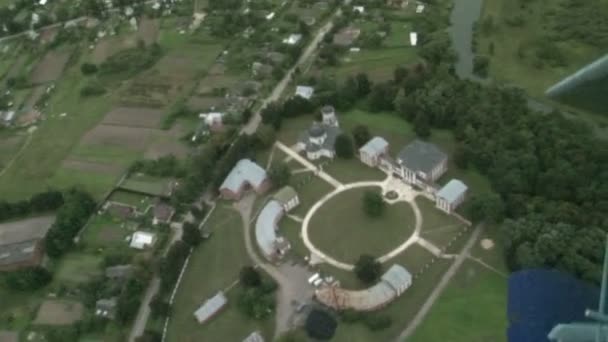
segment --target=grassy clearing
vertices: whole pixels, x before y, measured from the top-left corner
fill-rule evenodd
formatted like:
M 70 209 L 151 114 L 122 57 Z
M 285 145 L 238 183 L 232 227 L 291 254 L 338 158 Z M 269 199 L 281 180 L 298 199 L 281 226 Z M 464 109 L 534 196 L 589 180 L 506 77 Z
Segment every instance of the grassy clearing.
M 236 289 L 228 293 L 229 303 L 225 309 L 209 322 L 200 326 L 194 318 L 193 313 L 202 303 L 206 299 L 232 284 L 238 277 L 238 273 L 241 267 L 251 263 L 246 253 L 243 238 L 243 229 L 240 216 L 231 209 L 218 206 L 205 226 L 213 232 L 210 239 L 202 243 L 192 255 L 188 267 L 176 296 L 169 326 L 167 340 L 184 342 L 195 341 L 239 341 L 243 339 L 254 330 L 261 330 L 266 338 L 271 338 L 272 334 L 273 319 L 263 322 L 252 321 L 242 315 L 236 307 Z
M 415 218 L 412 208 L 406 203 L 399 203 L 392 205 L 387 205 L 385 212 L 381 218 L 370 218 L 362 211 L 362 198 L 364 193 L 369 190 L 378 191 L 377 187 L 371 188 L 358 188 L 341 193 L 331 199 L 315 213 L 310 223 L 309 230 L 309 235 L 313 244 L 326 253 L 341 261 L 352 263 L 356 261 L 361 254 L 368 254 L 379 257 L 389 252 L 406 240 L 412 233 L 415 227 Z
M 102 261 L 102 257 L 97 255 L 79 253 L 75 252 L 62 257 L 57 266 L 54 276 L 56 280 L 65 283 L 82 283 L 101 273 L 100 266 Z
M 297 143 L 299 137 L 302 132 L 309 128 L 314 120 L 314 117 L 311 115 L 305 115 L 294 118 L 291 118 L 283 121 L 281 128 L 277 135 L 277 140 L 282 141 L 286 146 L 291 146 Z
M 295 257 L 302 260 L 307 256 L 311 255 L 310 254 L 303 241 L 301 237 L 301 223 L 287 217 L 284 217 L 279 224 L 279 234 L 283 236 L 290 242 L 291 246 L 290 254 Z
M 427 317 L 410 339 L 412 342 L 439 341 L 468 342 L 494 341 L 498 342 L 506 340 L 507 319 L 506 314 L 507 298 L 507 282 L 505 278 L 486 269 L 482 266 L 472 261 L 466 261 L 460 270 L 435 304 Z
M 154 177 L 142 175 L 137 175 L 127 179 L 119 186 L 122 188 L 131 191 L 149 194 L 155 196 L 167 196 L 170 192 L 170 180 L 163 178 Z
M 440 248 L 444 248 L 454 239 L 458 236 L 459 232 L 464 231 L 465 225 L 454 217 L 446 214 L 435 207 L 434 203 L 425 198 L 419 197 L 416 201 L 423 215 L 423 219 L 422 229 L 420 235 Z
M 397 66 L 410 64 L 414 62 L 418 59 L 415 49 L 408 47 L 388 47 L 375 50 L 369 50 L 363 49 L 359 52 L 349 52 L 339 66 L 325 69 L 322 72 L 332 74 L 339 79 L 345 79 L 350 76 L 353 76 L 361 72 L 365 72 L 371 80 L 378 82 L 388 80 L 392 78 L 394 70 Z
M 386 178 L 386 174 L 376 168 L 372 168 L 362 163 L 359 159 L 355 158 L 347 160 L 338 158 L 335 159 L 323 167 L 323 170 L 331 175 L 339 181 L 343 183 L 348 183 L 360 181 L 371 181 L 375 180 L 379 181 Z
M 101 199 L 103 195 L 111 189 L 117 181 L 118 177 L 113 175 L 109 175 L 104 173 L 97 173 L 86 171 L 80 171 L 61 167 L 55 171 L 51 178 L 46 181 L 44 185 L 38 185 L 32 186 L 32 194 L 46 189 L 47 187 L 62 188 L 66 188 L 76 186 L 80 187 L 91 194 L 97 199 Z M 0 177 L 0 184 L 4 183 L 3 182 Z M 26 188 L 30 189 L 26 184 Z
M 120 203 L 136 207 L 138 211 L 144 211 L 150 206 L 152 202 L 152 198 L 147 196 L 125 191 L 115 191 L 109 198 L 110 201 L 114 201 Z
M 95 250 L 99 249 L 128 250 L 128 244 L 126 241 L 127 236 L 133 232 L 134 227 L 129 228 L 127 223 L 120 219 L 112 217 L 108 214 L 103 214 L 101 215 L 96 215 L 89 223 L 83 233 L 83 241 L 87 247 Z

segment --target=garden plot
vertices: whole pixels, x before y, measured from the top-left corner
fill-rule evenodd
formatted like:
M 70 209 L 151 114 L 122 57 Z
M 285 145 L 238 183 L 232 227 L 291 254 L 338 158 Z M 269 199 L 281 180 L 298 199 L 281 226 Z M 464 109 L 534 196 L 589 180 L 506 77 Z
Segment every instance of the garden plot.
M 157 132 L 145 152 L 144 157 L 148 159 L 157 159 L 157 158 L 169 155 L 173 155 L 179 158 L 187 156 L 189 150 L 187 146 L 179 140 L 187 133 L 180 125 L 174 125 L 169 131 L 162 130 Z
M 155 128 L 159 127 L 163 116 L 163 111 L 158 109 L 135 107 L 118 107 L 107 113 L 102 122 L 102 125 L 111 125 L 135 127 L 150 128 Z
M 62 167 L 68 169 L 81 171 L 85 172 L 100 173 L 119 176 L 124 170 L 123 167 L 117 164 L 105 163 L 73 159 L 68 158 L 62 162 Z
M 139 21 L 139 25 L 137 35 L 138 39 L 142 41 L 147 45 L 150 45 L 156 42 L 158 39 L 160 24 L 158 19 L 143 18 Z
M 59 300 L 47 300 L 43 302 L 38 311 L 34 324 L 47 325 L 70 325 L 77 321 L 81 320 L 84 312 L 84 308 L 82 304 L 78 302 Z
M 35 84 L 46 83 L 56 81 L 62 74 L 66 65 L 70 58 L 72 51 L 50 50 L 36 66 L 30 75 L 30 83 Z
M 144 151 L 150 138 L 156 130 L 147 128 L 138 128 L 118 126 L 104 125 L 103 124 L 96 127 L 85 135 L 82 140 L 81 143 L 85 145 L 97 145 L 105 147 L 110 146 L 118 147 L 133 151 Z
M 137 37 L 133 34 L 128 34 L 130 35 L 107 37 L 98 42 L 91 54 L 91 61 L 96 64 L 99 64 L 103 62 L 108 58 L 113 55 L 121 51 L 136 47 L 137 45 Z
M 122 183 L 120 187 L 125 190 L 150 195 L 150 196 L 169 197 L 175 185 L 175 181 L 170 179 L 141 175 L 136 175 L 130 178 L 129 178 Z

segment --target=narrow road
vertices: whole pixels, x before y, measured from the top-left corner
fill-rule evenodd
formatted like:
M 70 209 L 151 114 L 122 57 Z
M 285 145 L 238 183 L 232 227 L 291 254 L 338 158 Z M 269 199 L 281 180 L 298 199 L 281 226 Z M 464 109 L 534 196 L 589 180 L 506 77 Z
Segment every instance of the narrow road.
M 478 239 L 484 228 L 483 223 L 477 226 L 461 252 L 456 258 L 454 262 L 449 269 L 444 275 L 429 297 L 428 297 L 423 305 L 414 318 L 395 341 L 406 341 L 414 333 L 416 329 L 422 322 L 434 304 L 466 259 L 468 258 L 470 250 Z
M 275 338 L 290 330 L 289 323 L 289 319 L 292 308 L 291 303 L 297 290 L 293 289 L 289 280 L 272 265 L 261 259 L 256 252 L 251 237 L 251 227 L 253 206 L 255 199 L 255 195 L 249 194 L 240 201 L 234 204 L 241 216 L 244 228 L 243 231 L 246 249 L 247 253 L 254 264 L 265 271 L 277 282 L 279 290 L 277 305 L 275 331 Z
M 341 13 L 339 10 L 333 14 L 328 23 L 319 29 L 316 35 L 305 49 L 298 60 L 275 87 L 271 93 L 262 103 L 260 107 L 253 115 L 249 122 L 241 129 L 241 134 L 254 134 L 262 120 L 261 115 L 262 110 L 270 103 L 277 101 L 281 96 L 290 82 L 295 71 L 298 67 L 306 62 L 312 55 L 327 32 L 329 32 L 333 27 L 333 18 Z
M 320 170 L 313 164 L 301 156 L 296 152 L 279 141 L 276 141 L 276 146 L 285 153 L 289 155 L 293 159 L 294 159 L 307 168 L 315 173 L 316 175 L 336 188 L 340 188 L 344 186 L 343 184 L 324 171 Z

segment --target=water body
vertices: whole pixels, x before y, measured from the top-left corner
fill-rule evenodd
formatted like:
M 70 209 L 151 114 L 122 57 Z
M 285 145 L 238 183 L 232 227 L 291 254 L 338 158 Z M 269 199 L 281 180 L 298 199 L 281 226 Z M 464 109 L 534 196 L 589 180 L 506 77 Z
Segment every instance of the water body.
M 455 65 L 456 74 L 461 78 L 471 79 L 477 81 L 482 81 L 482 79 L 473 74 L 473 60 L 475 55 L 473 49 L 474 23 L 480 19 L 483 2 L 483 0 L 454 0 L 454 6 L 450 17 L 451 25 L 448 31 L 452 41 L 453 47 L 457 54 L 457 61 Z

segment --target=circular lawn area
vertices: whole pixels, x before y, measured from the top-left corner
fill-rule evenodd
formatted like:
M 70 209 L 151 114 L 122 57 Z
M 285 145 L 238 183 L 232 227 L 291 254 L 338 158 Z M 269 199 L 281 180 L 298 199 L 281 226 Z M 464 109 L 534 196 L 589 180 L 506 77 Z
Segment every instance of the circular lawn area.
M 385 210 L 381 217 L 375 218 L 368 217 L 363 210 L 363 194 L 369 190 L 381 192 L 379 187 L 368 187 L 364 188 L 357 188 L 342 192 L 330 199 L 314 213 L 308 227 L 310 241 L 320 250 L 339 261 L 354 264 L 361 254 L 369 254 L 375 257 L 379 257 L 393 250 L 406 241 L 415 230 L 416 219 L 412 207 L 406 202 L 399 202 L 392 205 L 386 204 Z

